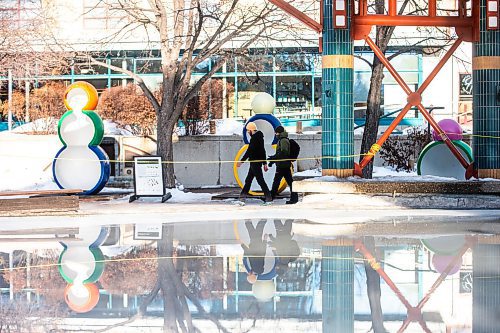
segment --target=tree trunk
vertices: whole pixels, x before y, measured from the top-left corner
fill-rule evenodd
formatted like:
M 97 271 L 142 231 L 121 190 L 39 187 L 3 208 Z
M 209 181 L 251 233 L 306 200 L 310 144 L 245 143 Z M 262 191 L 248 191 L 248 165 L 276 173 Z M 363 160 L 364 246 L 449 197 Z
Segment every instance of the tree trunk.
M 383 77 L 384 77 L 383 72 L 384 66 L 377 57 L 374 56 L 372 73 L 370 80 L 370 86 L 367 100 L 366 119 L 361 148 L 361 152 L 364 153 L 368 152 L 370 148 L 377 140 L 379 125 L 379 121 L 381 113 L 380 107 L 381 103 L 381 92 Z M 371 180 L 373 172 L 373 159 L 363 170 L 363 177 Z M 364 157 L 365 156 L 360 156 L 360 162 Z
M 364 263 L 367 280 L 367 292 L 371 311 L 372 327 L 374 333 L 386 333 L 387 331 L 384 326 L 383 321 L 383 315 L 380 298 L 381 300 L 380 276 L 370 265 L 366 260 Z M 375 244 L 374 237 L 364 237 L 364 244 L 367 249 L 376 257 L 375 248 Z
M 167 188 L 175 188 L 175 181 L 174 164 L 172 163 L 173 159 L 173 141 L 172 137 L 175 126 L 175 121 L 171 120 L 166 114 L 166 107 L 162 105 L 162 109 L 157 116 L 157 154 L 162 157 L 162 161 L 167 162 L 163 164 L 163 175 L 164 183 Z

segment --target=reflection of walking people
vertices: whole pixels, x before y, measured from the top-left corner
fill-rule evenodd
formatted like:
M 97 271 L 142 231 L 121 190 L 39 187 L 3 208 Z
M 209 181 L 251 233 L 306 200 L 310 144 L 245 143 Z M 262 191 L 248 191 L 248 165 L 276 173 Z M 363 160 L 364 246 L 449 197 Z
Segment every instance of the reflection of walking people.
M 239 168 L 243 162 L 248 159 L 250 163 L 249 171 L 245 180 L 245 184 L 240 195 L 240 200 L 244 200 L 248 195 L 254 178 L 256 179 L 261 188 L 264 193 L 266 202 L 272 201 L 272 197 L 263 175 L 262 168 L 264 165 L 264 171 L 268 170 L 266 162 L 266 153 L 264 145 L 264 136 L 262 132 L 258 130 L 256 124 L 250 121 L 246 126 L 246 128 L 251 137 L 248 148 L 240 162 L 236 163 Z
M 251 221 L 246 221 L 245 224 L 247 230 L 250 237 L 250 242 L 247 247 L 246 243 L 241 245 L 244 251 L 244 258 L 243 262 L 248 274 L 247 279 L 249 283 L 253 284 L 258 279 L 265 279 L 274 277 L 275 273 L 274 267 L 272 267 L 271 271 L 264 274 L 265 266 L 265 258 L 268 246 L 266 241 L 263 240 L 263 232 L 267 221 L 265 220 L 260 220 L 255 228 Z
M 280 183 L 284 177 L 290 189 L 291 194 L 290 196 L 290 200 L 285 203 L 290 204 L 294 204 L 298 202 L 298 193 L 292 191 L 292 186 L 293 180 L 291 168 L 291 146 L 290 141 L 288 138 L 288 134 L 282 126 L 278 126 L 275 130 L 275 134 L 278 138 L 278 142 L 276 151 L 275 155 L 269 157 L 270 160 L 276 160 L 276 162 L 271 161 L 269 164 L 271 167 L 274 162 L 276 165 L 276 171 L 275 176 L 273 182 L 271 193 L 273 198 L 277 196 Z
M 250 237 L 250 241 L 249 245 L 243 244 L 241 245 L 244 251 L 244 256 L 248 259 L 249 264 L 247 268 L 248 274 L 247 278 L 248 282 L 253 283 L 257 280 L 257 275 L 263 273 L 264 269 L 264 258 L 266 251 L 266 244 L 263 240 L 263 230 L 267 220 L 262 220 L 258 222 L 257 227 L 254 227 L 251 221 L 246 221 L 245 224 L 247 230 Z
M 274 220 L 274 223 L 276 231 L 276 237 L 270 236 L 272 246 L 274 247 L 278 257 L 279 257 L 280 266 L 287 266 L 291 262 L 295 261 L 300 255 L 300 249 L 298 245 L 297 241 L 292 239 L 294 235 L 292 231 L 292 220 L 286 220 L 284 224 L 282 224 L 281 220 Z

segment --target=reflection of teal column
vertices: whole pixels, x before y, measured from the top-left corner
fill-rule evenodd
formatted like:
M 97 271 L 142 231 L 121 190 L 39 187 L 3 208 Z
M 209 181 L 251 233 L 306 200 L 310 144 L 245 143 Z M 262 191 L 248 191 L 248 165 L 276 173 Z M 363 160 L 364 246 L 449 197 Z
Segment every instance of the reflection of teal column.
M 353 174 L 354 161 L 352 156 L 354 152 L 353 131 L 353 42 L 350 34 L 351 0 L 346 0 L 345 5 L 347 9 L 347 29 L 333 29 L 333 19 L 332 0 L 324 0 L 323 38 L 322 75 L 322 153 L 323 157 L 334 156 L 344 156 L 348 155 L 351 157 L 333 158 L 324 158 L 322 162 L 323 175 L 332 175 L 340 177 L 347 177 Z
M 323 256 L 321 269 L 322 279 L 322 307 L 323 333 L 335 333 L 339 332 L 346 333 L 354 332 L 354 298 L 353 289 L 354 275 L 353 246 L 336 246 L 324 245 L 322 248 L 322 256 Z
M 500 179 L 500 145 L 498 140 L 487 136 L 500 137 L 500 119 L 499 112 L 500 104 L 497 100 L 497 90 L 500 85 L 500 30 L 486 30 L 486 0 L 480 0 L 480 41 L 474 44 L 473 51 L 473 124 L 474 135 L 479 135 L 473 137 L 473 146 L 475 166 L 478 170 L 479 177 L 484 178 L 496 178 Z
M 473 332 L 490 333 L 498 332 L 500 327 L 500 245 L 477 245 L 473 250 L 473 293 L 472 297 L 473 301 Z

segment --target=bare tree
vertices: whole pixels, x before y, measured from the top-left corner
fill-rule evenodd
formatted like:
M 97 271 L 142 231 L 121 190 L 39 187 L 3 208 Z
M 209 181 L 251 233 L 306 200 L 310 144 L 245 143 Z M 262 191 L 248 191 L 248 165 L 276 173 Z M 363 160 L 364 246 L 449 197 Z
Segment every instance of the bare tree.
M 52 47 L 52 37 L 51 30 L 54 21 L 48 16 L 41 0 L 25 0 L 21 1 L 7 1 L 3 4 L 0 13 L 0 75 L 6 76 L 8 70 L 12 71 L 14 77 L 30 78 L 37 75 L 48 74 L 57 74 L 63 71 L 67 67 L 68 63 L 64 61 L 65 55 Z
M 101 42 L 106 43 L 121 40 L 142 29 L 150 49 L 160 49 L 162 80 L 160 84 L 160 96 L 156 96 L 152 88 L 147 86 L 143 79 L 132 71 L 100 61 L 95 55 L 77 53 L 81 60 L 110 68 L 115 71 L 129 75 L 142 90 L 155 110 L 157 119 L 158 153 L 164 159 L 164 174 L 166 187 L 175 187 L 173 146 L 172 135 L 177 123 L 189 101 L 196 96 L 205 82 L 221 69 L 227 59 L 236 54 L 245 54 L 249 47 L 264 47 L 271 38 L 279 39 L 286 32 L 293 31 L 291 22 L 274 6 L 263 0 L 252 2 L 237 0 L 176 0 L 172 1 L 160 0 L 100 0 L 98 6 L 106 6 L 109 12 L 125 18 L 123 26 Z M 193 76 L 196 67 L 207 61 L 211 62 L 211 69 L 197 80 Z

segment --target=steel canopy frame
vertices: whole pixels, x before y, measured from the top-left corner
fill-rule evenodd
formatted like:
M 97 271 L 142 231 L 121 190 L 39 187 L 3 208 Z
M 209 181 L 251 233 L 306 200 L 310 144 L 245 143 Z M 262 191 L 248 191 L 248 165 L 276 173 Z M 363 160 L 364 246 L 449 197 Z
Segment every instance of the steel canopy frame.
M 351 0 L 352 20 L 351 26 L 353 39 L 365 41 L 391 74 L 407 95 L 407 104 L 378 141 L 370 149 L 359 164 L 354 163 L 354 174 L 362 177 L 362 170 L 372 159 L 392 132 L 401 121 L 412 106 L 416 106 L 423 116 L 440 136 L 456 158 L 465 169 L 465 178 L 479 177 L 472 163 L 468 163 L 449 138 L 421 103 L 422 99 L 421 95 L 463 41 L 474 42 L 479 41 L 479 0 L 470 0 L 471 4 L 470 15 L 468 15 L 467 0 L 458 0 L 458 16 L 445 16 L 437 15 L 437 0 L 428 0 L 428 15 L 397 15 L 397 0 L 388 0 L 387 14 L 368 14 L 368 0 L 358 0 L 358 6 Z M 369 36 L 371 29 L 373 25 L 378 26 L 433 26 L 454 27 L 458 38 L 440 61 L 421 86 L 414 93 L 407 85 L 382 52 Z M 323 29 L 323 1 L 321 1 L 321 23 L 317 22 L 284 0 L 267 0 L 272 3 L 300 21 L 316 32 L 321 33 Z M 320 38 L 320 53 L 322 47 Z

